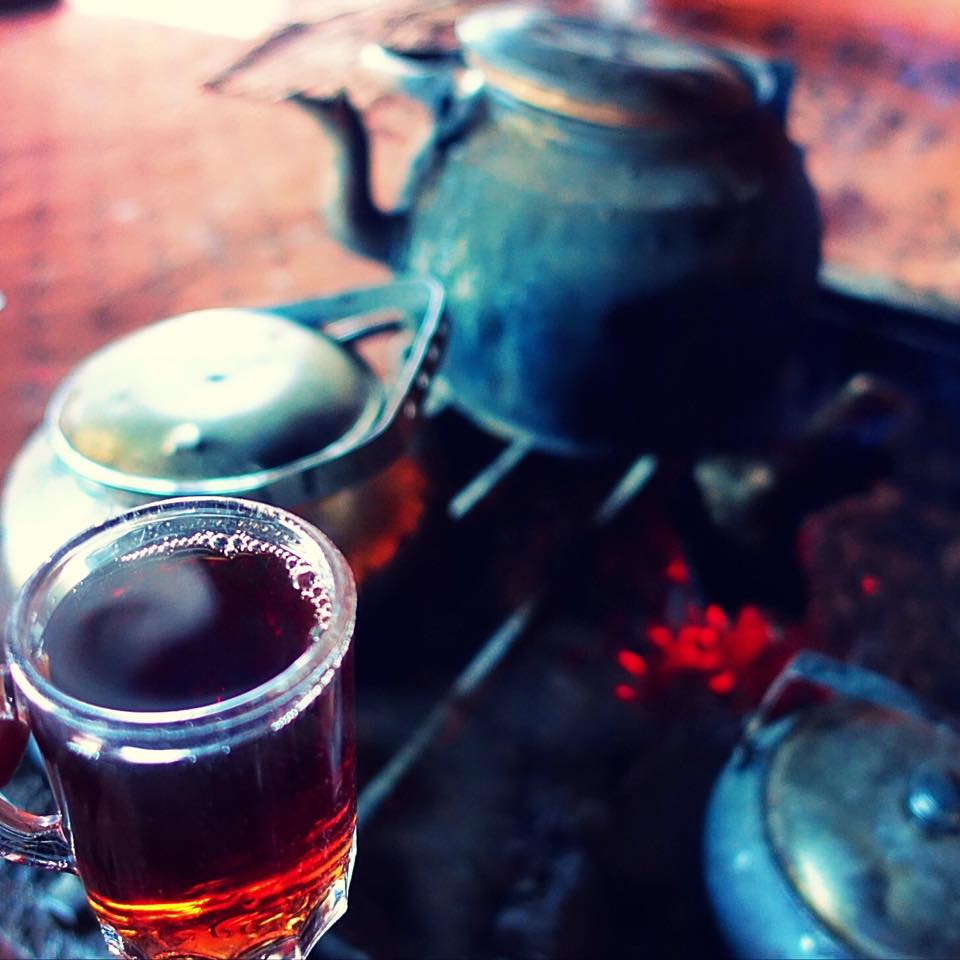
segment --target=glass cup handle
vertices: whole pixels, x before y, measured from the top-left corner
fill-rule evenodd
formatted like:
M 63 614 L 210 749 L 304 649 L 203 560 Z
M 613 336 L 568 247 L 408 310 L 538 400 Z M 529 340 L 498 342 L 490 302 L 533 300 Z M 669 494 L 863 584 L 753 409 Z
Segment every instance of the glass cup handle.
M 0 857 L 11 861 L 56 871 L 74 871 L 74 860 L 72 850 L 63 830 L 61 814 L 39 816 L 20 809 L 0 795 Z M 29 733 L 25 723 L 18 713 L 6 665 L 0 662 L 0 789 L 10 780 L 25 750 Z

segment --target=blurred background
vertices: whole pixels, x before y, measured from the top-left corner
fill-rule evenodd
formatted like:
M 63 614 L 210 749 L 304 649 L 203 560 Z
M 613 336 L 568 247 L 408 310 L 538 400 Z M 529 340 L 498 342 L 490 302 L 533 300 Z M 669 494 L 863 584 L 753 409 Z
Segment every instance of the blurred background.
M 328 239 L 316 207 L 329 161 L 327 143 L 307 117 L 273 100 L 284 87 L 372 86 L 357 63 L 360 47 L 406 25 L 416 39 L 470 5 L 262 0 L 247 3 L 78 0 L 22 6 L 6 0 L 0 13 L 0 290 L 4 296 L 0 464 L 7 464 L 40 416 L 51 388 L 81 356 L 122 332 L 175 312 L 212 305 L 255 304 L 326 291 L 383 275 Z M 960 135 L 960 10 L 949 0 L 886 0 L 796 4 L 771 0 L 610 2 L 580 4 L 586 10 L 721 41 L 743 43 L 792 61 L 799 71 L 790 122 L 792 137 L 804 147 L 825 220 L 825 269 L 829 277 L 890 299 L 925 297 L 949 310 L 960 300 L 960 208 L 956 172 Z M 374 89 L 365 97 L 378 158 L 376 191 L 387 202 L 396 190 L 416 138 L 409 136 L 409 111 L 387 92 Z M 283 45 L 230 76 L 223 94 L 210 93 L 203 85 L 237 63 L 262 37 L 288 21 L 327 21 L 297 49 Z

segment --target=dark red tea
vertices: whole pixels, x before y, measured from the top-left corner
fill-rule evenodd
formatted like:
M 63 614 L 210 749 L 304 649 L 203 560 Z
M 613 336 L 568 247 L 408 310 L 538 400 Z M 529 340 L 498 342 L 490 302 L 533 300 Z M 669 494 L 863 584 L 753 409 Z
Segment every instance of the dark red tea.
M 65 744 L 38 716 L 33 726 L 74 841 L 78 870 L 109 940 L 114 934 L 130 954 L 229 958 L 295 935 L 330 892 L 345 887 L 352 853 L 355 801 L 351 658 L 349 651 L 320 694 L 251 736 L 225 735 L 188 752 L 172 737 L 168 749 L 99 749 L 95 737 L 73 738 Z M 97 706 L 136 711 L 180 710 L 223 701 L 272 680 L 315 643 L 323 643 L 331 606 L 316 577 L 281 551 L 259 552 L 254 549 L 227 552 L 193 547 L 126 558 L 89 577 L 61 601 L 44 631 L 43 650 L 48 678 L 65 693 Z
M 119 563 L 85 580 L 81 588 L 67 595 L 52 614 L 43 634 L 50 680 L 62 691 L 91 704 L 124 710 L 163 711 L 211 704 L 247 691 L 277 676 L 308 648 L 317 624 L 317 610 L 312 601 L 295 589 L 283 558 L 272 554 L 240 553 L 233 556 L 209 552 L 187 552 L 170 556 L 150 555 L 129 564 Z

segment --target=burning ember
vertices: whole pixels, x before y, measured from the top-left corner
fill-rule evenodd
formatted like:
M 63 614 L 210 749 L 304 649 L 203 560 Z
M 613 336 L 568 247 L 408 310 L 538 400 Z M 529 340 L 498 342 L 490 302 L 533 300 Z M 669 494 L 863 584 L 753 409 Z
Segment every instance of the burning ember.
M 665 566 L 664 575 L 669 584 L 665 615 L 662 620 L 647 624 L 642 634 L 632 646 L 616 650 L 615 658 L 622 679 L 613 688 L 614 697 L 625 702 L 639 699 L 675 680 L 681 674 L 701 676 L 709 690 L 722 697 L 737 692 L 753 701 L 773 674 L 802 643 L 798 628 L 781 626 L 755 605 L 745 605 L 731 613 L 715 603 L 702 604 L 691 599 L 691 574 L 684 559 L 676 556 Z M 875 590 L 877 586 L 873 578 L 864 578 L 863 592 Z

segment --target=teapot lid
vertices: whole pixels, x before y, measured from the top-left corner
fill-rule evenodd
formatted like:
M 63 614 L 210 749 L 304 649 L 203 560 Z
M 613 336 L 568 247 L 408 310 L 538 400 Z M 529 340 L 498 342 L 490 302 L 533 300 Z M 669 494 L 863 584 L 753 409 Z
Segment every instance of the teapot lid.
M 842 699 L 805 711 L 769 760 L 765 792 L 765 817 L 768 837 L 780 864 L 806 905 L 830 930 L 864 956 L 955 957 L 960 948 L 960 737 L 949 729 L 882 707 Z
M 322 450 L 324 464 L 340 446 L 345 452 L 368 431 L 384 407 L 383 385 L 357 357 L 331 338 L 267 310 L 212 309 L 193 312 L 155 323 L 109 344 L 82 363 L 61 385 L 47 410 L 47 427 L 58 456 L 79 476 L 107 486 L 155 496 L 197 493 L 240 495 L 257 493 L 284 475 L 300 473 L 315 465 L 310 459 Z
M 601 126 L 666 131 L 696 127 L 727 120 L 756 106 L 755 80 L 747 71 L 744 61 L 706 47 L 607 22 L 557 16 L 543 10 L 500 5 L 475 12 L 457 23 L 457 34 L 470 64 L 482 72 L 489 86 L 529 105 Z

